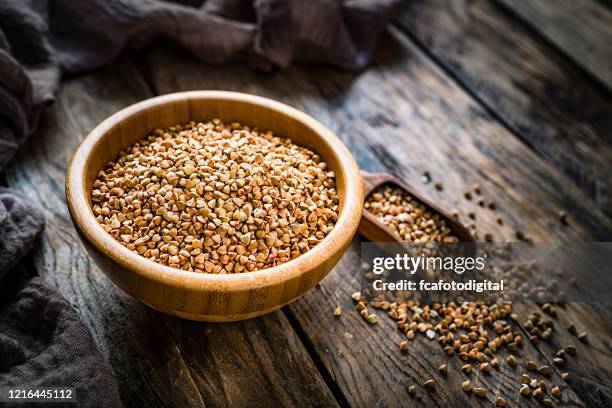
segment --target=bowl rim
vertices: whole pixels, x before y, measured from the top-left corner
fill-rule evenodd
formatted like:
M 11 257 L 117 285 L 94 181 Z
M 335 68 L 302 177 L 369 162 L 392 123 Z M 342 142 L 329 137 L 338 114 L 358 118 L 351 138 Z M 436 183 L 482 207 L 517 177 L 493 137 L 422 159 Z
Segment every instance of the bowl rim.
M 343 249 L 352 238 L 358 227 L 363 206 L 364 187 L 359 168 L 350 151 L 332 131 L 306 113 L 283 103 L 260 96 L 238 92 L 211 90 L 198 90 L 166 94 L 147 99 L 128 106 L 111 115 L 99 124 L 83 139 L 70 160 L 66 175 L 66 197 L 70 214 L 75 226 L 83 237 L 98 250 L 124 268 L 147 279 L 178 287 L 202 290 L 240 291 L 253 288 L 255 284 L 259 286 L 271 286 L 285 282 L 298 277 L 315 267 L 325 262 L 333 254 Z M 277 266 L 250 272 L 231 274 L 213 274 L 187 271 L 163 265 L 135 253 L 120 244 L 97 222 L 87 199 L 87 193 L 84 188 L 84 179 L 90 153 L 96 144 L 100 142 L 108 131 L 131 116 L 155 106 L 168 104 L 187 99 L 203 99 L 224 100 L 228 102 L 243 102 L 261 106 L 287 116 L 309 127 L 329 144 L 343 171 L 335 177 L 343 177 L 345 192 L 343 207 L 333 228 L 322 241 L 306 253 L 296 258 Z

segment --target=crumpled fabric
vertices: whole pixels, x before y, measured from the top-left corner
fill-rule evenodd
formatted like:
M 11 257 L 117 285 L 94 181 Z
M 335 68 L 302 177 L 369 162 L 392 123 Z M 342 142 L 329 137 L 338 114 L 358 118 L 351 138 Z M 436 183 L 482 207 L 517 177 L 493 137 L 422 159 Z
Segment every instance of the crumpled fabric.
M 42 211 L 26 197 L 15 191 L 0 187 L 0 385 L 22 387 L 74 387 L 78 406 L 99 406 L 101 400 L 111 407 L 121 407 L 118 389 L 112 372 L 74 308 L 49 285 L 39 278 L 31 275 L 23 260 L 32 247 L 44 226 Z
M 211 63 L 223 63 L 241 59 L 255 69 L 285 68 L 295 61 L 319 62 L 350 70 L 360 70 L 368 63 L 377 38 L 402 0 L 181 0 L 182 4 L 156 0 L 0 0 L 0 172 L 37 127 L 44 108 L 53 102 L 63 74 L 74 74 L 108 65 L 125 49 L 138 49 L 161 41 L 179 46 L 201 60 Z M 104 400 L 104 406 L 120 406 L 117 388 L 110 368 L 96 347 L 91 336 L 73 308 L 51 287 L 38 278 L 30 276 L 20 261 L 31 248 L 43 226 L 42 212 L 29 200 L 14 190 L 2 189 L 0 193 L 0 385 L 76 386 L 80 406 L 97 406 Z
M 62 73 L 73 74 L 101 67 L 110 63 L 123 49 L 138 49 L 159 41 L 169 42 L 179 46 L 201 60 L 212 63 L 222 63 L 243 58 L 253 67 L 260 69 L 285 68 L 295 61 L 319 62 L 350 70 L 359 70 L 367 65 L 379 35 L 402 0 L 208 0 L 198 7 L 157 0 L 89 0 L 85 1 L 63 0 L 7 0 L 0 3 L 0 171 L 6 165 L 17 149 L 35 129 L 44 107 L 53 101 Z

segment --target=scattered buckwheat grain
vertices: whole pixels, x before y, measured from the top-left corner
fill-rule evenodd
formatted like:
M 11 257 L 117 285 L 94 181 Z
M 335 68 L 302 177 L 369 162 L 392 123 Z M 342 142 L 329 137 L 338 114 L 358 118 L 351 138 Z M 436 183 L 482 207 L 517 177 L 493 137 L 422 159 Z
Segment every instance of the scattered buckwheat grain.
M 341 306 L 337 306 L 334 311 L 333 315 L 337 317 L 341 316 L 342 312 L 342 310 Z

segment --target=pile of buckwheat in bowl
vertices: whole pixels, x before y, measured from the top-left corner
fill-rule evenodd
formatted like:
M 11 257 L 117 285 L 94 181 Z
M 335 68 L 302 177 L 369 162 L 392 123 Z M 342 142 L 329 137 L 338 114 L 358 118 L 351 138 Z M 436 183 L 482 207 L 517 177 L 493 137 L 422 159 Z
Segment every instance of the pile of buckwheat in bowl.
M 226 124 L 217 119 L 207 122 L 193 122 L 152 131 L 147 137 L 120 152 L 116 162 L 110 162 L 94 181 L 91 195 L 94 214 L 99 224 L 125 247 L 160 264 L 189 271 L 213 273 L 238 273 L 260 270 L 281 264 L 304 254 L 324 239 L 333 228 L 338 218 L 339 200 L 336 190 L 334 174 L 315 152 L 295 144 L 290 140 L 236 123 Z

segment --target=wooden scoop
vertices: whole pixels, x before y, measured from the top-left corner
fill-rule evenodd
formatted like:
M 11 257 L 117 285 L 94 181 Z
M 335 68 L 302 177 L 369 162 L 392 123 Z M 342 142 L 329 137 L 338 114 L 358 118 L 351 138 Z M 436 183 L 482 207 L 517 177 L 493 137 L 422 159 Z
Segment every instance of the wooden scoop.
M 387 173 L 370 173 L 361 171 L 365 187 L 365 195 L 366 199 L 381 186 L 389 184 L 400 188 L 422 203 L 431 211 L 439 214 L 445 221 L 447 225 L 460 242 L 473 242 L 475 241 L 468 229 L 459 222 L 446 211 L 424 198 L 414 189 L 407 184 Z M 401 242 L 398 236 L 375 216 L 364 208 L 358 231 L 369 240 L 375 242 Z

